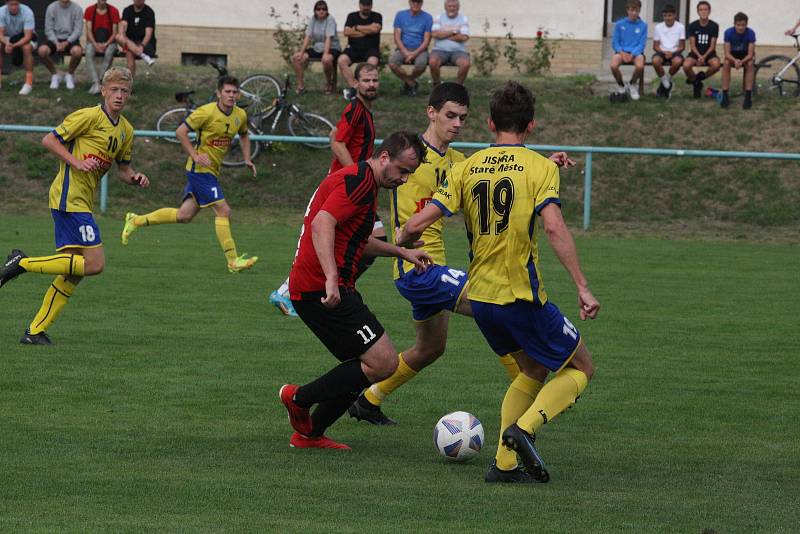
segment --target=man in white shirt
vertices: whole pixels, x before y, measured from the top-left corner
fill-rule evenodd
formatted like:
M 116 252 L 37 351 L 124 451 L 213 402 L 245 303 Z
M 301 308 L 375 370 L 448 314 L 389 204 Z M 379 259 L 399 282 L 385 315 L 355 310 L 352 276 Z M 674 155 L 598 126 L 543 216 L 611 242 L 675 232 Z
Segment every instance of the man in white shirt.
M 471 64 L 470 55 L 467 51 L 464 43 L 469 39 L 469 24 L 466 16 L 459 14 L 459 0 L 445 0 L 444 6 L 445 12 L 434 18 L 431 35 L 434 40 L 434 45 L 429 58 L 429 64 L 433 86 L 440 84 L 440 69 L 442 65 L 458 66 L 457 83 L 463 85 L 468 73 Z
M 684 51 L 686 35 L 684 25 L 676 20 L 676 9 L 672 4 L 666 4 L 662 12 L 663 22 L 656 25 L 653 36 L 653 45 L 655 52 L 652 58 L 652 64 L 661 81 L 657 91 L 657 96 L 669 99 L 673 87 L 672 76 L 680 69 L 683 62 L 682 52 Z M 670 65 L 668 74 L 664 68 L 665 63 Z

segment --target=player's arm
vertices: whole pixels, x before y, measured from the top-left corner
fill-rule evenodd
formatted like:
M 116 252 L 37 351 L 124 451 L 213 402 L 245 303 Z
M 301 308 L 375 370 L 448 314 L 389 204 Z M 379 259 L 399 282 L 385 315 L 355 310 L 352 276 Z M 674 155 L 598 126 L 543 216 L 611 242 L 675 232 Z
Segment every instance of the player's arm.
M 675 52 L 674 54 L 678 54 L 682 53 L 685 49 L 686 48 L 686 44 L 685 39 L 680 39 L 679 42 L 678 48 Z
M 333 139 L 331 143 L 331 149 L 333 153 L 335 158 L 344 166 L 348 166 L 353 164 L 354 162 L 351 155 L 348 150 L 345 142 Z
M 729 42 L 725 42 L 724 45 L 724 58 L 729 61 L 733 63 L 735 63 L 736 59 L 732 56 L 731 51 L 731 47 Z
M 755 43 L 751 42 L 748 45 L 748 52 L 746 56 L 741 60 L 741 63 L 744 64 L 753 59 L 755 54 Z
M 45 148 L 74 169 L 84 172 L 89 172 L 101 169 L 101 164 L 99 160 L 92 158 L 81 160 L 77 159 L 51 131 L 42 140 L 42 144 Z
M 245 165 L 252 171 L 253 177 L 257 177 L 257 170 L 255 165 L 251 159 L 251 148 L 249 136 L 249 132 L 244 134 L 240 134 L 240 145 L 241 147 Z
M 203 167 L 207 167 L 211 165 L 211 162 L 208 155 L 200 153 L 197 151 L 189 137 L 189 127 L 185 122 L 178 127 L 176 131 L 176 135 L 185 153 L 197 164 Z
M 556 152 L 550 155 L 548 159 L 554 162 L 558 167 L 563 168 L 569 168 L 575 166 L 576 162 L 569 157 L 567 152 L 562 151 Z
M 397 257 L 414 264 L 418 270 L 423 271 L 433 262 L 432 258 L 423 249 L 411 249 L 398 246 L 370 236 L 363 252 L 366 256 Z
M 711 37 L 710 42 L 710 44 L 706 52 L 703 56 L 704 59 L 707 59 L 710 54 L 716 50 L 716 46 L 718 41 L 718 37 Z M 700 56 L 701 55 L 697 52 L 696 48 L 694 48 L 695 52 L 696 55 Z
M 410 51 L 403 45 L 401 37 L 402 35 L 402 30 L 396 27 L 394 30 L 394 36 L 393 34 L 395 44 L 397 48 L 401 53 L 404 57 L 409 55 Z
M 427 228 L 445 215 L 439 206 L 434 203 L 428 203 L 422 210 L 412 215 L 403 227 L 395 231 L 395 238 L 397 246 L 406 247 L 413 246 L 414 242 L 418 240 Z
M 154 32 L 154 28 L 149 26 L 145 28 L 145 34 L 143 39 L 140 45 L 142 48 L 146 47 L 152 38 Z
M 338 269 L 335 260 L 335 228 L 337 224 L 336 218 L 327 211 L 320 210 L 311 222 L 312 242 L 326 280 L 325 285 L 326 296 L 320 300 L 327 307 L 332 308 L 338 305 L 341 300 L 338 287 L 339 279 Z
M 600 306 L 599 302 L 595 299 L 588 287 L 588 283 L 581 270 L 576 247 L 573 239 L 563 219 L 560 207 L 552 202 L 541 209 L 540 214 L 542 218 L 545 232 L 552 248 L 561 262 L 572 278 L 578 292 L 581 321 L 587 318 L 593 319 L 597 316 Z
M 140 187 L 148 187 L 150 183 L 147 176 L 135 170 L 130 163 L 118 163 L 118 178 L 123 182 L 130 185 L 136 185 Z

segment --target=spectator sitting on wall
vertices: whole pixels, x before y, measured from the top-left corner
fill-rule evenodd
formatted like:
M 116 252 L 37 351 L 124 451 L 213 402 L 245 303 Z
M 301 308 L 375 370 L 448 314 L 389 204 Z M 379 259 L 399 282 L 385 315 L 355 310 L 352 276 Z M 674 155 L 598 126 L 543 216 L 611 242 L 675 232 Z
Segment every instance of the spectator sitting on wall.
M 74 73 L 83 56 L 83 50 L 79 41 L 82 31 L 82 20 L 83 12 L 80 6 L 69 0 L 59 0 L 48 5 L 45 16 L 45 29 L 46 43 L 39 45 L 38 54 L 42 62 L 51 74 L 50 89 L 58 89 L 63 76 L 58 73 L 51 55 L 69 55 L 70 59 L 67 72 L 63 77 L 66 87 L 70 90 L 74 89 Z
M 382 15 L 372 10 L 373 0 L 359 0 L 359 10 L 348 14 L 344 28 L 344 34 L 348 39 L 348 45 L 338 59 L 337 64 L 346 84 L 344 92 L 345 99 L 349 100 L 356 97 L 358 82 L 349 67 L 354 63 L 368 63 L 377 67 L 380 59 L 380 34 L 382 27 Z
M 720 70 L 721 63 L 716 53 L 716 47 L 719 30 L 718 24 L 709 18 L 711 10 L 709 2 L 703 0 L 697 3 L 698 20 L 690 23 L 687 34 L 690 51 L 684 63 L 684 70 L 688 84 L 693 84 L 693 98 L 700 98 L 703 87 L 703 80 L 708 78 Z M 707 66 L 705 72 L 694 73 L 694 65 L 699 66 Z
M 409 0 L 410 9 L 401 11 L 396 14 L 394 22 L 394 41 L 397 47 L 390 57 L 388 65 L 391 71 L 404 82 L 403 93 L 409 96 L 417 95 L 418 85 L 416 79 L 426 70 L 428 61 L 428 46 L 430 42 L 433 19 L 430 14 L 422 10 L 423 0 Z M 402 67 L 407 64 L 414 67 L 409 75 Z
M 100 94 L 100 82 L 105 72 L 110 66 L 117 50 L 116 39 L 120 17 L 119 11 L 113 6 L 107 4 L 107 0 L 97 0 L 96 4 L 87 7 L 84 13 L 84 32 L 86 36 L 85 54 L 87 67 L 92 84 L 89 94 Z M 103 56 L 103 61 L 98 74 L 94 59 L 96 53 Z
M 721 103 L 723 108 L 727 108 L 729 104 L 728 92 L 731 79 L 731 69 L 744 69 L 744 79 L 745 99 L 742 107 L 749 110 L 752 106 L 752 93 L 755 71 L 754 66 L 756 35 L 754 31 L 748 27 L 748 18 L 746 14 L 739 12 L 734 15 L 734 26 L 726 30 L 724 34 L 724 47 L 725 53 L 722 77 L 722 87 L 723 95 Z
M 304 69 L 310 59 L 317 59 L 321 60 L 326 81 L 325 94 L 332 94 L 336 87 L 336 67 L 337 59 L 341 53 L 341 49 L 338 38 L 335 19 L 329 12 L 327 3 L 323 0 L 318 0 L 314 6 L 314 14 L 309 18 L 304 39 L 300 50 L 294 54 L 292 61 L 297 79 L 296 94 L 305 93 Z
M 683 61 L 683 52 L 685 48 L 685 41 L 686 37 L 684 25 L 676 20 L 676 8 L 671 4 L 666 4 L 662 11 L 662 22 L 654 26 L 653 43 L 655 52 L 652 58 L 652 65 L 661 81 L 657 90 L 657 95 L 669 99 L 673 88 L 672 77 L 679 71 Z M 669 71 L 665 72 L 664 65 L 669 64 Z
M 618 85 L 617 94 L 627 94 L 634 100 L 639 100 L 639 92 L 634 82 L 643 74 L 645 62 L 644 50 L 647 38 L 647 25 L 639 16 L 641 5 L 641 0 L 627 0 L 627 16 L 616 21 L 612 41 L 612 48 L 614 53 L 611 60 L 611 71 Z M 620 69 L 621 64 L 634 64 L 634 71 L 629 83 L 624 83 Z
M 459 0 L 445 0 L 444 5 L 445 12 L 434 18 L 431 33 L 434 40 L 434 45 L 430 54 L 429 63 L 432 81 L 434 86 L 440 84 L 440 66 L 458 66 L 457 82 L 463 85 L 468 73 L 471 64 L 470 55 L 466 49 L 465 43 L 470 37 L 469 25 L 467 17 L 459 13 Z
M 149 67 L 155 63 L 156 47 L 156 40 L 155 29 L 156 23 L 154 10 L 145 4 L 145 0 L 133 0 L 132 5 L 126 7 L 123 11 L 116 40 L 126 55 L 127 67 L 135 77 L 136 66 L 135 62 L 136 58 L 141 58 Z
M 36 35 L 34 31 L 35 21 L 33 12 L 28 6 L 20 4 L 19 0 L 8 0 L 5 6 L 0 7 L 0 87 L 2 87 L 2 77 L 3 53 L 10 55 L 11 63 L 17 66 L 24 65 L 25 73 L 25 82 L 19 92 L 20 95 L 27 95 L 32 91 L 33 79 L 33 68 L 34 62 L 33 51 L 36 44 Z

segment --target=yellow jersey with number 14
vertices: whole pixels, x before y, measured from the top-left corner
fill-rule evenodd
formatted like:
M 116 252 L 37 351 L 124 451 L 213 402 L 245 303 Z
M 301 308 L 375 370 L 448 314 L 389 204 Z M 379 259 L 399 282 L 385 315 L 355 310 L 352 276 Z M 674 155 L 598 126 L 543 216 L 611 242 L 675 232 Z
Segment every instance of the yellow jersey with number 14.
M 191 157 L 187 158 L 186 170 L 198 173 L 210 173 L 219 177 L 222 161 L 230 146 L 233 138 L 238 134 L 243 136 L 248 130 L 246 111 L 235 105 L 229 114 L 224 113 L 219 107 L 217 102 L 212 102 L 199 107 L 189 115 L 184 122 L 196 135 L 193 143 L 198 153 L 205 154 L 210 158 L 211 166 L 205 167 L 195 164 Z
M 465 157 L 462 153 L 448 147 L 444 153 L 440 152 L 429 144 L 422 138 L 427 148 L 425 160 L 408 179 L 407 183 L 400 186 L 392 192 L 391 197 L 392 235 L 394 236 L 395 229 L 404 225 L 413 214 L 422 210 L 431 200 L 438 187 L 445 181 L 454 163 L 464 161 Z M 443 221 L 439 220 L 427 228 L 420 238 L 424 241 L 423 249 L 429 253 L 435 263 L 439 265 L 446 265 L 445 250 L 442 234 L 443 226 Z M 414 269 L 414 265 L 398 258 L 393 265 L 394 279 L 398 279 L 401 274 Z
M 133 126 L 121 115 L 115 123 L 101 105 L 93 107 L 80 109 L 68 115 L 60 125 L 53 130 L 55 137 L 79 160 L 93 159 L 100 162 L 100 169 L 90 172 L 79 171 L 61 160 L 58 173 L 49 189 L 49 208 L 67 212 L 92 212 L 95 190 L 102 176 L 111 168 L 113 160 L 123 164 L 131 162 L 133 143 Z
M 440 186 L 432 201 L 448 216 L 460 210 L 464 213 L 470 247 L 471 261 L 469 269 L 469 299 L 493 304 L 508 304 L 518 300 L 545 303 L 547 298 L 538 264 L 537 228 L 536 215 L 550 203 L 559 203 L 559 171 L 554 162 L 521 145 L 493 145 L 474 154 L 464 162 L 454 166 L 447 181 Z

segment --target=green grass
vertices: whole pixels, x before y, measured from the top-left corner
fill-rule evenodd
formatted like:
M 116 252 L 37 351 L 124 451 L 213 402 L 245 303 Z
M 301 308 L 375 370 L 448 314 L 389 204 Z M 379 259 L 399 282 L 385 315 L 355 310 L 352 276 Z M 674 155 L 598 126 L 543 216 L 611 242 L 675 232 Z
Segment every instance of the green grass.
M 471 320 L 454 317 L 446 356 L 388 399 L 385 411 L 401 422 L 396 428 L 377 428 L 342 419 L 329 434 L 353 446 L 352 452 L 290 450 L 287 445 L 290 429 L 276 392 L 284 381 L 307 382 L 336 363 L 299 320 L 281 317 L 266 301 L 266 293 L 282 280 L 295 249 L 296 224 L 235 224 L 238 248 L 263 258 L 251 273 L 228 275 L 207 213 L 190 225 L 141 229 L 125 249 L 118 244 L 121 218 L 99 217 L 108 256 L 104 274 L 83 282 L 51 331 L 56 347 L 22 347 L 16 342 L 39 305 L 50 277 L 26 274 L 0 290 L 0 531 L 193 531 L 204 530 L 306 532 L 489 531 L 593 532 L 604 531 L 655 532 L 788 532 L 797 528 L 800 397 L 795 394 L 800 340 L 793 306 L 800 298 L 797 276 L 800 258 L 795 245 L 582 236 L 577 239 L 585 271 L 604 309 L 596 322 L 578 324 L 596 361 L 597 374 L 576 407 L 541 430 L 538 443 L 551 471 L 552 483 L 530 487 L 492 487 L 481 481 L 496 444 L 500 403 L 508 381 Z M 430 435 L 439 416 L 456 409 L 472 411 L 484 422 L 488 444 L 477 460 L 465 465 L 446 464 L 436 455 Z M 414 339 L 409 308 L 392 287 L 389 262 L 380 259 L 359 284 L 366 300 L 401 349 Z M 31 255 L 52 251 L 50 222 L 43 211 L 37 216 L 2 216 L 0 251 L 19 245 Z M 551 298 L 574 318 L 574 289 L 545 244 L 542 267 Z M 447 227 L 449 261 L 465 267 L 465 239 L 457 221 Z

